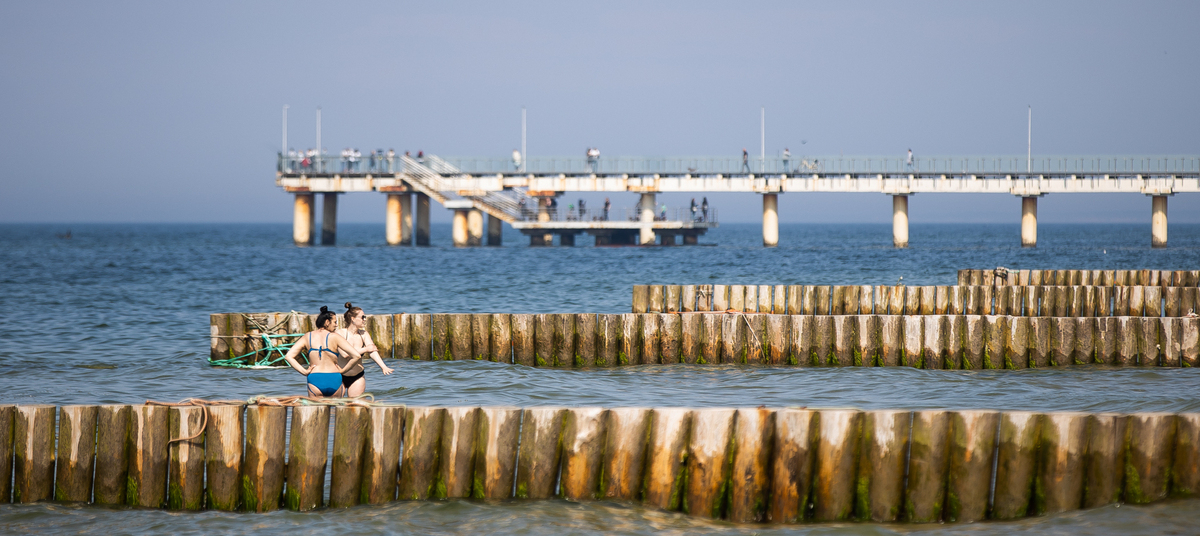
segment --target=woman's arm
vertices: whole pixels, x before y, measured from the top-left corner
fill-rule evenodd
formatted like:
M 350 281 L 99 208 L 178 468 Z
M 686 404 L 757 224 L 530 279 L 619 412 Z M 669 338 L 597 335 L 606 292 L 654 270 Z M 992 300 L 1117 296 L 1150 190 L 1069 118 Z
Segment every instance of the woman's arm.
M 343 373 L 351 369 L 355 365 L 360 363 L 363 356 L 355 349 L 350 345 L 346 339 L 338 335 L 334 335 L 335 345 L 339 350 L 347 352 L 352 357 L 345 366 L 341 368 L 339 372 Z
M 364 336 L 365 350 L 370 348 L 369 356 L 380 368 L 383 374 L 386 375 L 390 374 L 394 371 L 385 365 L 378 352 L 376 346 L 371 338 L 369 333 L 365 333 Z
M 309 370 L 302 367 L 295 358 L 307 347 L 307 337 L 302 336 L 291 348 L 285 356 L 285 359 L 292 368 L 303 375 L 307 375 Z

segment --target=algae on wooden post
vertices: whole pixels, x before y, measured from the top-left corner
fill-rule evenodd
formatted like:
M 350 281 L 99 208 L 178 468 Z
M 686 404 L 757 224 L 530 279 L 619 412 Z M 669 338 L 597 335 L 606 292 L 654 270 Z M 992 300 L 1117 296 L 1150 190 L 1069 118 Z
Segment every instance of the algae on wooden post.
M 597 407 L 568 408 L 564 416 L 562 450 L 562 467 L 560 480 L 561 496 L 571 500 L 592 500 L 600 498 L 605 435 L 606 409 Z
M 660 355 L 661 363 L 666 364 L 676 364 L 681 362 L 681 348 L 682 340 L 681 315 L 668 313 L 659 315 L 660 337 Z
M 489 349 L 488 356 L 491 361 L 506 363 L 513 363 L 512 333 L 511 314 L 504 313 L 500 314 L 492 314 L 490 322 Z
M 949 433 L 949 412 L 938 410 L 913 411 L 908 472 L 904 497 L 904 519 L 911 522 L 922 523 L 934 523 L 942 520 L 948 468 L 950 438 Z
M 721 343 L 721 363 L 734 364 L 744 363 L 745 339 L 745 325 L 744 314 L 722 314 L 721 321 L 721 332 L 722 336 Z
M 1063 317 L 1051 318 L 1051 365 L 1056 366 L 1064 366 L 1073 364 L 1075 357 L 1075 319 Z
M 168 414 L 169 449 L 167 508 L 178 510 L 200 510 L 203 506 L 205 486 L 204 451 L 206 423 L 206 408 L 198 406 L 170 407 Z
M 1141 325 L 1137 333 L 1139 349 L 1138 354 L 1138 366 L 1151 367 L 1159 365 L 1162 344 L 1160 338 L 1161 318 L 1155 317 L 1140 318 L 1135 320 Z
M 1039 415 L 1031 412 L 1006 412 L 1001 415 L 998 441 L 997 464 L 992 519 L 1015 519 L 1029 515 L 1036 467 L 1036 453 L 1041 421 Z
M 1174 446 L 1176 426 L 1176 417 L 1168 413 L 1137 413 L 1129 416 L 1129 449 L 1126 458 L 1124 497 L 1125 501 L 1134 504 L 1143 504 L 1163 499 L 1167 496 L 1172 452 Z
M 766 315 L 760 314 L 755 315 L 748 315 L 744 317 L 745 327 L 745 350 L 744 354 L 745 358 L 744 363 L 751 364 L 761 364 L 765 362 L 767 358 L 766 335 Z
M 536 353 L 537 349 L 535 335 L 535 315 L 529 314 L 513 314 L 511 318 L 512 334 L 513 362 L 519 365 L 532 366 L 536 364 Z
M 889 315 L 879 316 L 880 340 L 880 366 L 901 366 L 904 343 L 903 330 L 903 316 Z
M 1051 363 L 1051 319 L 1046 317 L 1030 318 L 1029 347 L 1029 364 L 1030 368 L 1040 368 L 1049 367 Z
M 1034 512 L 1039 515 L 1050 514 L 1079 509 L 1082 505 L 1086 470 L 1084 455 L 1086 444 L 1086 434 L 1087 414 L 1062 412 L 1042 415 L 1041 431 L 1034 498 Z
M 575 354 L 574 365 L 578 367 L 590 368 L 596 366 L 597 362 L 597 315 L 588 313 L 575 315 L 575 327 L 576 331 L 575 344 Z
M 728 502 L 729 485 L 731 466 L 731 440 L 736 410 L 723 408 L 705 408 L 693 411 L 693 420 L 688 444 L 686 468 L 686 487 L 682 508 L 685 513 L 706 518 L 719 519 L 724 515 Z
M 344 406 L 335 408 L 334 423 L 334 433 L 330 482 L 329 507 L 348 507 L 358 504 L 362 494 L 364 469 L 364 453 L 367 449 L 370 424 L 368 418 L 370 408 Z
M 411 351 L 413 360 L 429 360 L 434 359 L 432 348 L 432 335 L 431 331 L 432 323 L 432 315 L 426 314 L 414 314 L 410 316 L 411 336 Z
M 479 499 L 510 499 L 512 495 L 519 442 L 521 410 L 515 407 L 500 407 L 493 406 L 481 408 L 478 415 L 474 477 L 472 483 L 471 497 Z
M 553 496 L 560 467 L 564 408 L 552 407 L 539 407 L 524 410 L 523 414 L 516 477 L 515 498 L 545 499 Z
M 167 472 L 167 446 L 168 406 L 136 405 L 132 407 L 130 423 L 130 447 L 128 451 L 128 479 L 126 489 L 126 505 L 159 508 L 163 506 L 166 496 Z
M 492 355 L 492 347 L 491 342 L 492 328 L 491 324 L 493 315 L 489 314 L 474 314 L 470 316 L 471 348 L 471 358 L 476 360 L 491 361 L 497 360 Z
M 683 363 L 694 364 L 702 360 L 702 339 L 703 315 L 699 314 L 683 314 L 680 319 L 680 331 L 681 335 L 680 346 L 681 359 Z
M 1084 457 L 1085 485 L 1082 503 L 1082 508 L 1092 508 L 1115 503 L 1121 500 L 1124 479 L 1126 450 L 1128 441 L 1126 436 L 1128 416 L 1114 413 L 1100 413 L 1087 416 L 1087 436 Z
M 659 325 L 660 314 L 649 314 L 641 315 L 641 331 L 640 335 L 641 347 L 639 353 L 641 357 L 640 364 L 660 364 L 661 340 L 661 333 Z
M 947 317 L 940 315 L 924 316 L 923 325 L 922 350 L 923 356 L 922 369 L 942 369 L 947 368 L 946 360 L 947 356 L 946 333 Z
M 15 405 L 0 405 L 0 504 L 8 504 L 11 500 L 12 491 L 14 423 Z
M 1192 317 L 1180 319 L 1181 343 L 1180 358 L 1182 367 L 1195 367 L 1200 366 L 1200 318 Z
M 854 364 L 858 366 L 879 366 L 880 350 L 879 316 L 872 314 L 864 314 L 855 317 L 855 330 L 857 339 L 854 351 Z
M 1200 413 L 1184 413 L 1176 415 L 1176 434 L 1171 473 L 1171 495 L 1178 497 L 1193 497 L 1200 493 Z
M 245 436 L 246 441 L 240 488 L 242 508 L 247 511 L 264 512 L 279 509 L 284 485 L 285 471 L 284 455 L 288 408 L 281 406 L 267 406 L 251 405 L 246 408 Z
M 362 483 L 359 502 L 365 504 L 379 504 L 395 500 L 399 473 L 400 450 L 403 433 L 403 423 L 405 408 L 401 406 L 374 406 L 368 409 L 367 424 L 366 451 L 363 456 L 362 473 Z
M 477 428 L 479 407 L 450 407 L 445 409 L 445 414 L 442 421 L 441 437 L 438 458 L 439 462 L 437 480 L 438 484 L 434 490 L 434 498 L 468 498 L 471 493 L 475 465 Z
M 904 321 L 903 332 L 904 337 L 902 365 L 915 368 L 920 368 L 922 363 L 922 346 L 923 324 L 924 317 L 917 315 L 907 315 L 903 317 Z
M 812 502 L 813 506 L 813 521 L 844 521 L 850 519 L 855 506 L 857 465 L 861 424 L 861 411 L 848 409 L 842 410 L 829 409 L 819 411 L 818 423 L 819 427 L 813 474 Z
M 554 319 L 556 315 L 548 314 L 535 314 L 534 345 L 534 365 L 538 367 L 545 367 L 552 366 L 554 362 L 555 324 Z
M 988 515 L 988 500 L 992 479 L 993 455 L 996 444 L 996 436 L 999 414 L 995 412 L 970 410 L 949 413 L 949 437 L 946 503 L 944 513 L 946 522 L 971 522 L 985 519 Z
M 855 485 L 855 510 L 857 519 L 881 522 L 892 522 L 898 520 L 903 506 L 906 467 L 911 419 L 911 413 L 906 410 L 874 410 L 863 412 L 861 438 Z
M 449 359 L 459 361 L 475 359 L 472 347 L 472 314 L 449 314 L 449 319 L 447 336 L 449 340 L 448 347 Z
M 841 315 L 833 317 L 834 337 L 834 347 L 833 351 L 834 359 L 825 364 L 836 366 L 853 366 L 855 362 L 854 352 L 857 342 L 855 331 L 855 315 Z
M 436 361 L 441 360 L 452 360 L 451 347 L 450 337 L 452 332 L 451 322 L 449 314 L 432 314 L 430 321 L 430 341 L 432 360 Z
M 617 365 L 620 348 L 620 335 L 621 318 L 618 314 L 602 314 L 597 316 L 596 337 L 596 366 L 603 367 L 611 367 Z
M 1075 359 L 1074 364 L 1090 364 L 1095 362 L 1096 352 L 1096 332 L 1098 323 L 1096 317 L 1084 317 L 1075 319 Z
M 808 315 L 790 315 L 790 321 L 789 342 L 787 343 L 789 348 L 788 364 L 802 366 L 810 365 L 813 352 L 813 342 L 812 338 L 813 328 L 813 317 Z
M 560 368 L 567 368 L 575 366 L 576 350 L 578 345 L 575 321 L 577 316 L 573 314 L 554 314 L 553 318 L 554 330 L 553 354 L 554 358 L 553 366 Z
M 761 407 L 738 409 L 733 430 L 732 465 L 730 482 L 728 518 L 734 522 L 741 523 L 765 521 L 771 476 L 769 472 L 771 448 L 775 422 L 774 411 Z
M 54 456 L 56 407 L 51 405 L 18 405 L 16 409 L 13 427 L 13 452 L 14 456 L 13 491 L 13 503 L 29 503 L 53 499 L 55 462 Z
M 641 495 L 651 411 L 646 408 L 626 408 L 608 409 L 604 426 L 606 431 L 600 482 L 599 498 L 638 500 Z
M 56 472 L 54 498 L 58 501 L 90 503 L 95 456 L 97 406 L 72 405 L 59 407 L 59 423 L 56 460 Z M 11 440 L 11 428 L 0 424 L 0 440 Z M 10 472 L 0 471 L 0 478 L 7 482 Z M 0 494 L 0 502 L 7 502 L 8 494 Z M 9 425 L 11 427 L 11 413 L 8 413 Z M 12 447 L 6 445 L 0 452 Z M 0 415 L 3 415 L 3 410 L 8 408 L 0 408 Z
M 239 501 L 240 475 L 243 455 L 244 435 L 242 426 L 244 405 L 238 404 L 207 406 L 208 420 L 204 434 L 206 508 L 217 510 L 232 511 L 238 509 Z
M 398 496 L 400 500 L 426 500 L 444 495 L 445 483 L 439 479 L 439 474 L 442 427 L 446 412 L 445 408 L 423 407 L 409 407 L 405 409 L 403 441 L 398 488 Z
M 702 364 L 719 364 L 721 360 L 722 332 L 722 319 L 723 315 L 719 313 L 708 313 L 701 315 L 701 320 L 702 324 L 701 329 L 700 357 L 696 361 Z
M 292 408 L 291 431 L 289 441 L 286 488 L 284 494 L 284 504 L 289 509 L 297 511 L 305 511 L 321 507 L 324 501 L 324 486 L 328 454 L 330 406 L 297 406 Z
M 366 328 L 369 333 L 372 340 L 378 348 L 378 352 L 382 358 L 386 359 L 395 357 L 393 345 L 394 343 L 394 333 L 393 315 L 366 315 Z
M 638 314 L 621 314 L 620 340 L 617 365 L 633 365 L 640 364 L 641 338 L 640 325 L 642 315 Z
M 774 523 L 795 523 L 803 520 L 808 510 L 815 453 L 815 444 L 819 423 L 815 423 L 816 411 L 804 409 L 781 409 L 776 412 L 771 451 L 773 457 L 771 465 L 770 495 L 767 513 L 767 520 Z
M 1005 340 L 1008 346 L 1005 351 L 1005 367 L 1011 369 L 1023 369 L 1028 367 L 1028 348 L 1030 319 L 1026 317 L 1009 317 L 1009 332 Z

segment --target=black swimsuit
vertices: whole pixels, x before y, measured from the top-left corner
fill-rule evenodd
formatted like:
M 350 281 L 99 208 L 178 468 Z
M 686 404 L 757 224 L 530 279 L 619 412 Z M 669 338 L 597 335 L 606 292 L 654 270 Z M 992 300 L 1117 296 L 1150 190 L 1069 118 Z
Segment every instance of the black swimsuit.
M 343 374 L 342 377 L 342 383 L 344 387 L 348 390 L 352 385 L 356 381 L 360 378 L 364 377 L 365 373 L 365 366 L 364 369 L 358 373 L 354 375 L 350 376 Z M 347 330 L 347 341 L 349 334 L 349 330 Z M 360 336 L 364 343 L 365 339 Z M 362 347 L 365 348 L 365 345 Z

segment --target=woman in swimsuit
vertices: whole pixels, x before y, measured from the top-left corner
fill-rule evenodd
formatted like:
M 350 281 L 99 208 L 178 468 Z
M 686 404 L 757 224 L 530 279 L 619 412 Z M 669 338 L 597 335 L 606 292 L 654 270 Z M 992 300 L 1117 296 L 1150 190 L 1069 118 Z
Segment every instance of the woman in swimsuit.
M 360 354 L 370 357 L 380 368 L 384 375 L 390 375 L 394 370 L 385 365 L 365 327 L 365 314 L 362 308 L 353 306 L 350 302 L 346 302 L 345 306 L 347 310 L 344 315 L 346 328 L 340 329 L 336 333 L 348 341 Z M 362 395 L 365 391 L 365 371 L 360 361 L 351 366 L 343 375 L 342 379 L 346 392 L 345 396 L 354 397 Z M 345 358 L 338 358 L 339 365 L 348 363 Z
M 307 377 L 308 391 L 311 396 L 320 397 L 340 397 L 345 395 L 345 389 L 342 384 L 342 374 L 361 362 L 362 355 L 341 336 L 335 333 L 335 314 L 323 306 L 316 322 L 317 328 L 301 337 L 288 352 L 285 359 L 294 369 Z M 309 365 L 307 369 L 297 363 L 296 356 L 307 349 Z M 351 357 L 345 365 L 339 364 L 342 356 L 338 350 L 344 351 Z

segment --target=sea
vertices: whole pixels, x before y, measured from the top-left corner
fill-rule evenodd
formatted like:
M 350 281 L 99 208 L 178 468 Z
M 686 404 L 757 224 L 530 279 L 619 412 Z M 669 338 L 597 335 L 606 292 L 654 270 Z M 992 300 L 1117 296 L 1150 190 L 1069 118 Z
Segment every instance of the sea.
M 629 312 L 633 284 L 788 284 L 953 285 L 961 268 L 1200 270 L 1200 225 L 1171 224 L 1168 248 L 1151 250 L 1149 224 L 1040 224 L 1038 248 L 1021 248 L 1019 224 L 912 224 L 908 249 L 893 249 L 889 224 L 781 224 L 779 248 L 763 248 L 758 224 L 725 224 L 703 236 L 696 247 L 595 247 L 583 236 L 576 247 L 529 247 L 527 238 L 506 226 L 503 247 L 452 248 L 449 224 L 432 226 L 432 247 L 385 246 L 382 224 L 341 224 L 337 246 L 296 247 L 288 224 L 2 224 L 0 238 L 0 404 L 91 404 L 303 394 L 304 378 L 290 369 L 248 370 L 208 366 L 210 312 L 317 311 L 323 305 L 339 313 L 347 300 L 373 313 L 484 313 Z M 900 368 L 799 368 L 756 366 L 652 365 L 590 370 L 553 370 L 484 362 L 425 362 L 394 360 L 395 374 L 384 376 L 368 363 L 366 388 L 377 400 L 416 405 L 825 407 L 1124 412 L 1147 411 L 1200 412 L 1200 370 L 1175 368 L 1129 369 L 1089 366 L 1017 371 L 929 371 Z M 175 533 L 534 534 L 1200 534 L 1200 499 L 1174 499 L 1147 506 L 1119 505 L 1015 521 L 925 525 L 860 523 L 780 526 L 731 524 L 614 502 L 453 500 L 262 514 L 202 512 L 186 513 L 66 504 L 0 505 L 0 533 L 152 534 Z

